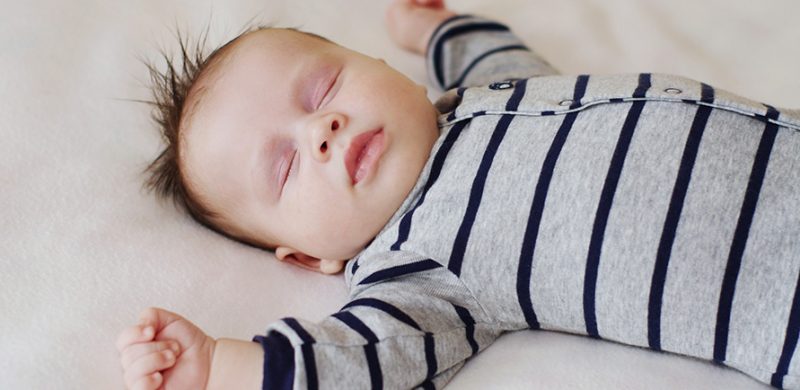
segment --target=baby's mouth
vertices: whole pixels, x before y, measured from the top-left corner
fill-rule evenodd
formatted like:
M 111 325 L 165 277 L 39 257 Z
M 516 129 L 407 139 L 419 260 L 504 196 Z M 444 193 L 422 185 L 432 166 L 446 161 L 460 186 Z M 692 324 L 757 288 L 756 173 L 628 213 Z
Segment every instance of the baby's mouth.
M 384 139 L 383 128 L 363 133 L 353 138 L 347 151 L 345 157 L 345 164 L 352 183 L 354 185 L 361 181 L 371 173 L 384 150 Z

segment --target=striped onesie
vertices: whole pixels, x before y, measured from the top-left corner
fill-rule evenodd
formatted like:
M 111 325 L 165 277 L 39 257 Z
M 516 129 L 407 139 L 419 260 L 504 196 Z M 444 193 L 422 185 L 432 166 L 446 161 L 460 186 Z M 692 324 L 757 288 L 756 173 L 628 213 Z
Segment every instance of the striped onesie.
M 711 360 L 737 369 L 759 380 L 780 388 L 800 388 L 800 359 L 794 359 L 800 326 L 800 111 L 776 109 L 685 78 L 654 74 L 590 76 L 560 76 L 501 24 L 470 16 L 458 16 L 445 21 L 433 34 L 426 58 L 433 81 L 448 92 L 437 102 L 441 134 L 413 190 L 379 235 L 344 270 L 351 300 L 340 311 L 316 324 L 288 317 L 270 326 L 265 335 L 253 338 L 265 348 L 263 388 L 442 388 L 470 357 L 485 348 L 504 332 L 528 329 L 555 330 Z

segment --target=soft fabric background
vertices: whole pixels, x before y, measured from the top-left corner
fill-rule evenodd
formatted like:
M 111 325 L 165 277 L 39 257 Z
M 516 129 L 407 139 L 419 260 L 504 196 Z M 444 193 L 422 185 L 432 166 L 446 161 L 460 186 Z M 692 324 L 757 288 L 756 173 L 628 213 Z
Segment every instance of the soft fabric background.
M 394 47 L 382 25 L 387 0 L 200 0 L 74 1 L 3 1 L 0 19 L 0 195 L 0 389 L 119 389 L 123 387 L 114 341 L 120 329 L 135 322 L 141 309 L 154 304 L 182 313 L 215 337 L 249 338 L 283 315 L 318 319 L 342 306 L 346 291 L 341 277 L 323 277 L 280 264 L 269 254 L 226 240 L 200 227 L 184 215 L 141 190 L 141 171 L 161 147 L 146 106 L 130 100 L 149 98 L 146 69 L 137 58 L 157 59 L 157 47 L 175 48 L 175 26 L 195 35 L 211 22 L 211 44 L 222 43 L 250 20 L 304 28 L 376 57 L 381 57 L 419 82 L 426 82 L 422 59 Z M 502 19 L 564 73 L 674 72 L 781 107 L 800 108 L 800 3 L 795 0 L 752 1 L 748 0 L 551 0 L 450 0 L 452 9 Z M 455 389 L 509 388 L 578 389 L 764 389 L 745 375 L 704 362 L 573 336 L 539 332 L 524 332 L 506 336 L 468 364 L 450 385 Z

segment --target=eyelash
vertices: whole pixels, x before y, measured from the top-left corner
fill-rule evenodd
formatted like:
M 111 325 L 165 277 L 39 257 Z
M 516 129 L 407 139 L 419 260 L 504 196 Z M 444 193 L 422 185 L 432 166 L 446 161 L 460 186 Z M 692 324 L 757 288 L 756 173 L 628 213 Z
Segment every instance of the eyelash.
M 297 153 L 296 149 L 292 154 L 291 158 L 288 161 L 288 167 L 285 174 L 284 175 L 281 179 L 281 193 L 282 193 L 288 179 L 293 172 L 295 168 L 294 160 L 295 160 Z
M 326 88 L 325 91 L 321 97 L 319 102 L 316 105 L 315 111 L 316 110 L 320 109 L 323 105 L 323 103 L 327 103 L 326 100 L 331 91 L 336 83 L 338 79 L 338 73 L 329 83 Z

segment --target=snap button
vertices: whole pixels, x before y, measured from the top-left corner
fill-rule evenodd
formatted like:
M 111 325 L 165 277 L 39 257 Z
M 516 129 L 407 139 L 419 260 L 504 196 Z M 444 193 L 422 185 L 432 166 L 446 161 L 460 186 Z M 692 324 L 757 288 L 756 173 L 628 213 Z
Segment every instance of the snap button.
M 670 94 L 679 94 L 683 91 L 677 88 L 668 88 L 663 91 Z
M 489 85 L 489 88 L 493 90 L 501 90 L 508 89 L 514 86 L 513 85 L 513 84 L 509 82 L 496 82 Z
M 572 100 L 566 99 L 559 102 L 560 107 L 561 106 L 569 106 L 573 104 L 575 102 Z

